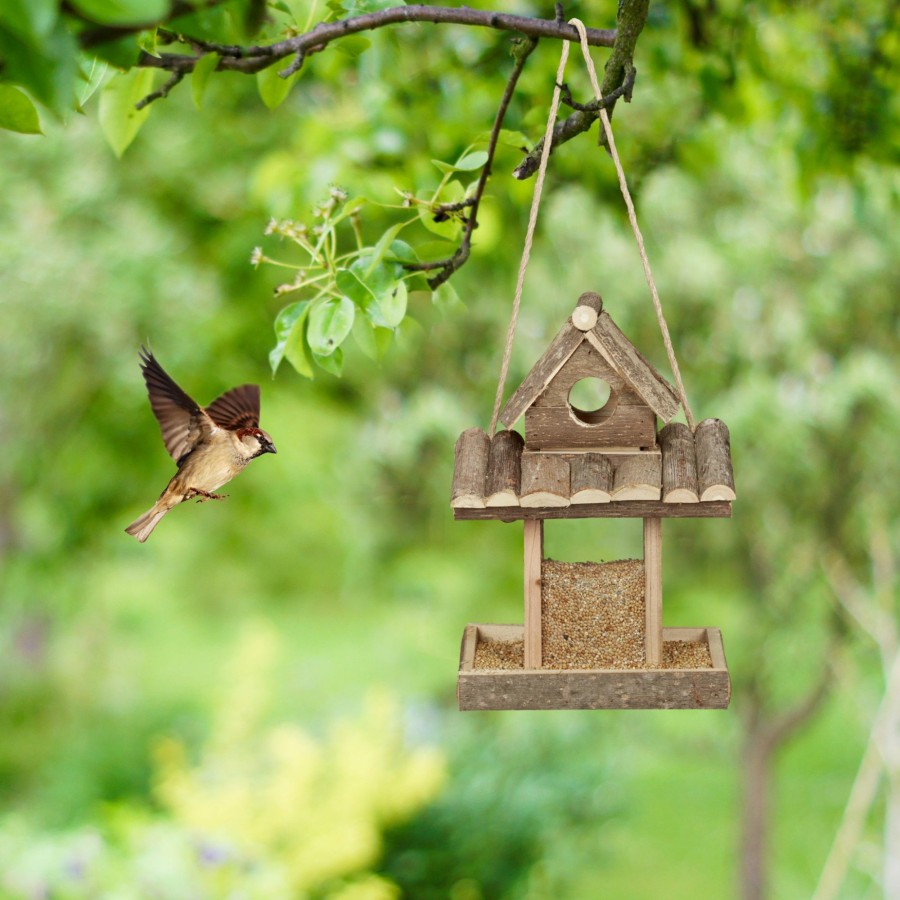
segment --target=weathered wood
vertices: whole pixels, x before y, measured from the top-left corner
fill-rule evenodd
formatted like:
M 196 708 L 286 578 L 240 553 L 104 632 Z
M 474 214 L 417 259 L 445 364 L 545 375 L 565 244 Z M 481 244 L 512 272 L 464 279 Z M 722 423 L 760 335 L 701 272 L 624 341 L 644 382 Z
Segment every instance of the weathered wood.
M 699 502 L 699 497 L 696 460 L 693 437 L 687 425 L 673 422 L 667 425 L 659 432 L 658 439 L 662 454 L 662 498 L 664 502 Z
M 599 294 L 591 292 L 581 294 L 577 305 L 571 316 L 572 324 L 582 332 L 588 331 L 596 325 L 597 319 L 602 307 L 603 301 Z
M 562 407 L 570 407 L 569 394 L 573 386 L 579 381 L 585 378 L 597 378 L 606 382 L 611 389 L 612 410 L 619 402 L 619 396 L 628 389 L 627 384 L 620 375 L 599 352 L 586 341 L 582 341 L 554 376 L 545 389 L 533 400 L 533 406 Z M 630 398 L 627 402 L 631 405 L 636 403 L 646 406 L 645 402 L 633 391 L 629 390 Z
M 542 571 L 543 549 L 543 520 L 524 520 L 524 665 L 526 669 L 540 669 L 542 664 Z
M 614 488 L 611 495 L 614 501 L 637 500 L 659 500 L 661 492 L 661 457 L 655 454 L 624 457 L 617 467 L 614 476 Z
M 520 486 L 521 456 L 524 442 L 522 436 L 515 431 L 503 430 L 494 434 L 490 446 L 487 474 L 485 484 L 485 507 L 517 505 Z
M 732 514 L 732 504 L 725 501 L 711 501 L 694 504 L 666 503 L 662 501 L 615 501 L 608 503 L 572 504 L 565 507 L 498 507 L 489 509 L 469 508 L 454 508 L 454 519 L 459 520 L 496 520 L 508 522 L 531 518 L 553 519 L 586 518 L 644 518 L 648 516 L 664 518 L 730 518 Z
M 653 367 L 615 325 L 606 310 L 600 313 L 596 326 L 585 335 L 588 339 L 611 363 L 665 422 L 671 420 L 678 411 L 679 403 L 675 390 Z
M 644 518 L 643 525 L 645 599 L 645 625 L 644 648 L 646 665 L 657 667 L 662 663 L 662 547 L 661 518 Z
M 451 488 L 451 508 L 484 508 L 484 490 L 490 447 L 490 440 L 485 432 L 479 428 L 469 428 L 461 434 L 455 446 L 453 478 Z
M 500 421 L 509 428 L 515 423 L 525 410 L 542 391 L 572 353 L 584 339 L 584 334 L 574 327 L 569 320 L 567 321 L 505 406 L 499 417 Z
M 573 456 L 569 459 L 570 471 L 570 502 L 574 504 L 585 503 L 610 503 L 613 480 L 613 465 L 607 457 L 599 453 L 585 453 Z
M 569 462 L 562 456 L 523 452 L 521 459 L 521 484 L 519 501 L 522 507 L 560 507 L 569 505 L 570 488 Z
M 708 642 L 714 667 L 710 669 L 599 670 L 482 670 L 461 666 L 458 678 L 459 710 L 568 709 L 723 709 L 729 705 L 731 685 L 724 655 L 720 630 L 716 628 L 693 629 L 664 628 L 663 640 L 692 640 L 696 634 Z M 473 633 L 467 626 L 464 637 L 463 659 L 467 657 L 465 644 L 482 636 L 496 640 L 523 640 L 523 626 L 478 625 Z
M 479 636 L 479 626 L 472 624 L 468 624 L 465 629 L 461 645 L 460 654 L 460 671 L 474 669 L 474 662 Z
M 635 406 L 616 406 L 613 415 L 607 417 L 605 409 L 599 413 L 596 424 L 577 419 L 568 406 L 559 408 L 532 406 L 525 414 L 526 450 L 564 450 L 570 448 L 586 449 L 591 448 L 601 450 L 607 446 L 652 447 L 656 441 L 656 417 L 653 411 L 645 405 Z
M 713 501 L 733 501 L 736 495 L 731 457 L 729 432 L 725 423 L 718 419 L 704 419 L 695 429 L 694 439 L 696 452 L 700 500 L 704 502 Z

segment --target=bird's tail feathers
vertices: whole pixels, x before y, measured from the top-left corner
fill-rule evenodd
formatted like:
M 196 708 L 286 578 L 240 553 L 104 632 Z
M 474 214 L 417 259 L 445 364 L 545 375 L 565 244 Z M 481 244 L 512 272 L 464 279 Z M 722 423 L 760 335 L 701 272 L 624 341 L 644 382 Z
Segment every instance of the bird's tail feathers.
M 158 523 L 171 507 L 170 507 L 159 502 L 138 518 L 125 529 L 126 533 L 136 537 L 139 542 L 145 542 Z

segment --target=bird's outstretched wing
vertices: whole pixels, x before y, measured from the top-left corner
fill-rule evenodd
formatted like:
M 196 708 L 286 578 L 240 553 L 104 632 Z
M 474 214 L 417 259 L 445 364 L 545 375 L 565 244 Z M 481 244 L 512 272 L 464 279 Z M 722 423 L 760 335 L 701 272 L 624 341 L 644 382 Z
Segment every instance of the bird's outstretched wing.
M 142 347 L 140 356 L 142 373 L 147 387 L 151 407 L 160 425 L 164 444 L 169 454 L 178 462 L 195 447 L 201 438 L 208 436 L 213 427 L 213 423 L 199 405 L 182 390 L 162 368 L 151 352 Z
M 258 385 L 252 384 L 245 384 L 230 390 L 220 396 L 207 407 L 206 411 L 215 424 L 223 428 L 235 431 L 241 428 L 258 428 L 260 413 L 260 389 Z

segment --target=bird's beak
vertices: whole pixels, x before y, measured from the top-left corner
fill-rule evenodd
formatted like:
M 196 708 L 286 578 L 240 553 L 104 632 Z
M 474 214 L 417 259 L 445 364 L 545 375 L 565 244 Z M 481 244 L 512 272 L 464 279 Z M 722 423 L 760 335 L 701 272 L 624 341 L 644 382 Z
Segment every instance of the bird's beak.
M 270 442 L 265 445 L 263 449 L 264 452 L 269 452 L 274 454 L 278 453 L 274 444 Z

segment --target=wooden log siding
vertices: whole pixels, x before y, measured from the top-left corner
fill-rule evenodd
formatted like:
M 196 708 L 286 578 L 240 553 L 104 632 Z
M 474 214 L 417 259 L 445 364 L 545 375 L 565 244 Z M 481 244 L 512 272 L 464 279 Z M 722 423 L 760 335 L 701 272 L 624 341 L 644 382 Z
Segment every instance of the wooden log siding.
M 485 508 L 484 498 L 485 484 L 491 441 L 481 428 L 469 428 L 461 434 L 455 446 L 454 471 L 451 489 L 451 507 L 456 508 Z
M 691 496 L 689 433 L 685 425 L 668 426 L 659 433 L 660 447 L 658 453 L 589 452 L 531 452 L 523 449 L 522 438 L 515 432 L 500 431 L 491 442 L 480 428 L 464 432 L 457 443 L 451 502 L 456 519 L 494 519 L 508 521 L 531 518 L 684 517 L 731 517 L 734 484 L 727 427 L 718 419 L 708 419 L 701 422 L 693 439 L 696 475 L 695 496 Z
M 484 506 L 489 507 L 519 505 L 519 500 L 522 449 L 524 442 L 522 436 L 514 431 L 503 430 L 496 433 L 491 440 L 485 489 Z
M 696 451 L 698 478 L 698 487 L 701 501 L 733 501 L 736 495 L 731 457 L 729 432 L 725 423 L 718 419 L 705 419 L 696 428 L 694 438 Z
M 557 455 L 539 454 L 524 452 L 521 461 L 521 482 L 520 505 L 524 507 L 557 507 L 568 506 L 570 502 L 570 474 L 568 461 L 564 457 Z
M 659 500 L 661 493 L 661 457 L 655 454 L 627 456 L 615 470 L 612 497 L 613 501 L 636 500 Z
M 662 454 L 662 498 L 664 502 L 699 502 L 699 496 L 696 460 L 694 442 L 689 427 L 682 423 L 670 423 L 659 432 L 658 438 Z
M 599 453 L 584 453 L 570 458 L 570 499 L 572 504 L 595 503 L 610 503 L 613 481 L 613 468 L 609 458 Z

